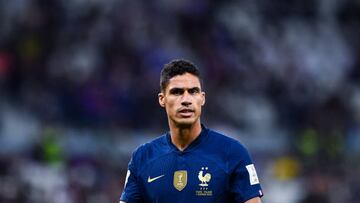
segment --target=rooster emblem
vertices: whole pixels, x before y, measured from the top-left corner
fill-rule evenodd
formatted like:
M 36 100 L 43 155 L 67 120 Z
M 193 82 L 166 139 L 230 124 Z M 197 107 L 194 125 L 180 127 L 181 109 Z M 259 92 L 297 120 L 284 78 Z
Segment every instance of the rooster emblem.
M 201 182 L 199 185 L 199 186 L 206 187 L 208 186 L 208 181 L 209 183 L 211 179 L 211 175 L 210 173 L 206 173 L 204 176 L 203 172 L 204 174 L 204 170 L 208 170 L 208 167 L 202 167 L 200 171 L 199 172 L 198 177 Z

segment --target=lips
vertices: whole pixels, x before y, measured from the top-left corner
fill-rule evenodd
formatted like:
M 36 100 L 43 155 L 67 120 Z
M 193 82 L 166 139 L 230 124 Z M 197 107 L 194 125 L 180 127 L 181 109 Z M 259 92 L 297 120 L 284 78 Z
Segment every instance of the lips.
M 193 115 L 194 111 L 193 109 L 181 109 L 178 111 L 181 116 L 184 117 L 191 117 Z

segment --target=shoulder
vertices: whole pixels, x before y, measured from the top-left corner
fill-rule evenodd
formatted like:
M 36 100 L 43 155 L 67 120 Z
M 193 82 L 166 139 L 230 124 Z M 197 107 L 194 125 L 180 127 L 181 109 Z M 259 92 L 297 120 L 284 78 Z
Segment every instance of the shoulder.
M 239 152 L 247 151 L 247 150 L 243 144 L 240 141 L 228 136 L 224 134 L 213 130 L 209 130 L 209 132 L 210 142 L 217 143 L 215 144 L 220 145 L 226 148 L 228 151 Z
M 231 168 L 240 163 L 243 164 L 248 164 L 252 162 L 251 159 L 250 155 L 246 147 L 239 141 L 224 134 L 211 130 L 209 130 L 209 140 L 210 145 L 216 146 L 216 151 L 220 151 L 227 163 L 229 168 Z
M 132 158 L 134 161 L 138 161 L 142 163 L 148 162 L 148 161 L 169 151 L 169 148 L 167 142 L 166 134 L 164 134 L 148 142 L 143 144 L 139 146 L 134 150 Z

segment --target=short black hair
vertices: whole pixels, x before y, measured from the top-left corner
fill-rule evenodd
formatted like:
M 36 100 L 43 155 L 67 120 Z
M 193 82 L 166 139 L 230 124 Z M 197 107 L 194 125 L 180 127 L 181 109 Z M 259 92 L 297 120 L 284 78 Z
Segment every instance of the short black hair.
M 187 60 L 183 59 L 175 59 L 164 65 L 163 69 L 161 70 L 160 79 L 160 88 L 162 92 L 164 92 L 168 84 L 170 79 L 178 75 L 182 75 L 186 73 L 189 73 L 193 75 L 198 77 L 200 81 L 202 84 L 202 80 L 200 72 L 198 68 L 191 62 Z

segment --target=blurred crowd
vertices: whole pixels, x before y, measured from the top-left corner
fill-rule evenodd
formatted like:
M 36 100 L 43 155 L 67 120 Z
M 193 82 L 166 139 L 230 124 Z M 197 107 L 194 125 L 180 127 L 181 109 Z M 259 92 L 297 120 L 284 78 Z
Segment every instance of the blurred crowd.
M 167 131 L 166 115 L 157 103 L 160 70 L 164 64 L 177 57 L 192 60 L 202 70 L 207 98 L 202 120 L 209 127 L 227 133 L 244 143 L 253 155 L 265 194 L 263 201 L 270 203 L 307 203 L 360 202 L 360 2 L 355 0 L 281 0 L 277 1 L 243 0 L 214 1 L 210 0 L 161 0 L 157 1 L 137 0 L 0 0 L 0 203 L 84 203 L 117 202 L 122 189 L 130 153 L 138 145 Z

